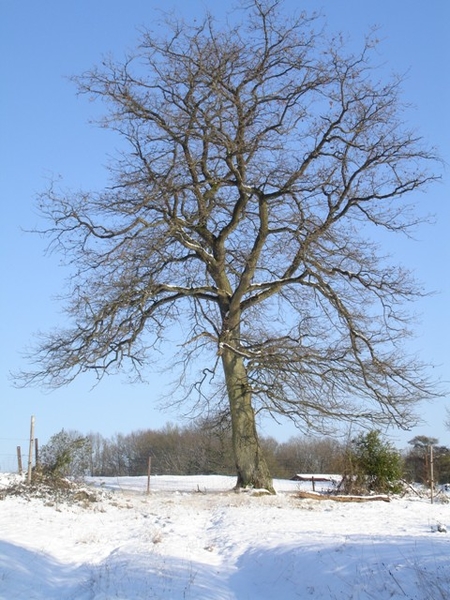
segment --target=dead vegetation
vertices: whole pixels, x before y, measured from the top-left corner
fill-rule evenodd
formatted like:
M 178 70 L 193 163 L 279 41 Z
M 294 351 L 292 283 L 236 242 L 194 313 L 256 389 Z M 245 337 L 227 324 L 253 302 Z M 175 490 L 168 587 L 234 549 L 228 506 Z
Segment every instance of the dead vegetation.
M 0 490 L 0 500 L 4 500 L 8 497 L 19 497 L 25 500 L 39 499 L 49 506 L 64 504 L 69 505 L 80 505 L 86 507 L 105 499 L 105 497 L 109 497 L 113 494 L 104 490 L 93 489 L 87 486 L 82 482 L 73 481 L 66 478 L 47 475 L 35 471 L 30 483 L 22 477 L 16 476 L 11 478 L 7 486 Z

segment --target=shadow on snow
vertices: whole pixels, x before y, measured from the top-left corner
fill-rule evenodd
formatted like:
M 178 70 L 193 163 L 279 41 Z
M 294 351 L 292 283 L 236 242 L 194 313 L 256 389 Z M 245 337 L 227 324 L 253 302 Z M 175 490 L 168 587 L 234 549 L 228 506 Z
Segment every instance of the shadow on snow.
M 116 550 L 99 563 L 77 565 L 61 563 L 45 553 L 33 551 L 5 542 L 0 542 L 0 600 L 24 599 L 31 600 L 107 600 L 118 598 L 123 600 L 158 599 L 209 599 L 214 598 L 227 600 L 231 597 L 219 588 L 222 584 L 217 580 L 217 570 L 210 566 L 157 555 L 153 553 L 143 554 L 134 554 Z
M 332 535 L 325 544 L 322 537 L 320 544 L 281 545 L 275 548 L 249 550 L 239 557 L 236 571 L 229 580 L 229 589 L 234 592 L 233 598 L 246 598 L 238 592 L 244 587 L 253 591 L 248 597 L 260 600 L 272 600 L 276 591 L 280 598 L 289 599 L 299 598 L 361 600 L 403 599 L 414 600 L 450 600 L 450 570 L 448 566 L 449 540 L 432 533 L 430 538 L 412 537 L 387 538 L 378 536 L 349 536 L 337 543 Z
M 78 565 L 61 563 L 45 553 L 28 550 L 9 543 L 0 542 L 0 599 L 5 600 L 23 599 L 34 600 L 104 600 L 115 598 L 126 600 L 154 599 L 237 600 L 251 599 L 268 600 L 278 597 L 288 600 L 301 598 L 361 600 L 403 598 L 410 600 L 444 599 L 450 586 L 450 575 L 448 567 L 449 540 L 434 534 L 431 538 L 415 537 L 390 538 L 350 536 L 338 543 L 330 536 L 328 543 L 288 545 L 248 550 L 238 558 L 236 564 L 225 564 L 221 567 L 199 562 L 180 560 L 152 552 L 135 554 L 117 549 L 101 562 Z

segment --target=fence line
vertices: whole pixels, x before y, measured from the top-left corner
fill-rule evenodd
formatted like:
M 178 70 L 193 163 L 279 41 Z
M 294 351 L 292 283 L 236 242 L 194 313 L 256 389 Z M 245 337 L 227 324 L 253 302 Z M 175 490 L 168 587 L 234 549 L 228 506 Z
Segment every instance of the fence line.
M 0 472 L 7 473 L 18 473 L 18 468 L 17 453 L 0 453 Z

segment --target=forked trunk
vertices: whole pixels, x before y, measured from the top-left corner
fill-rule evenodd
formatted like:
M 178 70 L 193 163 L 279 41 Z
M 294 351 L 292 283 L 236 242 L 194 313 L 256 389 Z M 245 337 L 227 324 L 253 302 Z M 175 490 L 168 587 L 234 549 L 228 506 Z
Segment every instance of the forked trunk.
M 265 489 L 274 494 L 273 483 L 267 465 L 261 451 L 256 428 L 255 415 L 252 405 L 251 390 L 249 389 L 246 370 L 242 358 L 230 349 L 224 349 L 222 353 L 222 359 L 229 399 L 232 424 L 232 442 L 237 471 L 237 478 L 236 489 L 249 487 Z

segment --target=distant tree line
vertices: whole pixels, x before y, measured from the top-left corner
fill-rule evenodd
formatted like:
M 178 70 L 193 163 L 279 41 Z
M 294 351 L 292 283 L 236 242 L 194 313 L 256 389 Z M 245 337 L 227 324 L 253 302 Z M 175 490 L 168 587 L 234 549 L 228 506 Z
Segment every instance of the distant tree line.
M 426 485 L 430 484 L 431 460 L 430 447 L 433 447 L 433 462 L 434 482 L 441 484 L 450 483 L 450 448 L 444 445 L 440 445 L 438 439 L 432 437 L 422 436 L 415 436 L 409 443 L 409 448 L 404 457 L 404 476 L 406 480 L 416 482 L 422 483 Z
M 41 461 L 48 470 L 56 470 L 67 475 L 116 476 L 137 476 L 146 475 L 150 456 L 152 474 L 159 475 L 235 474 L 235 468 L 230 425 L 226 419 L 206 420 L 183 427 L 169 424 L 158 430 L 147 429 L 125 434 L 118 433 L 108 439 L 97 433 L 90 433 L 85 436 L 76 431 L 62 431 L 54 435 L 41 450 Z M 438 444 L 438 439 L 421 436 L 414 437 L 409 443 L 409 448 L 400 453 L 375 430 L 343 440 L 327 437 L 293 437 L 285 442 L 279 442 L 271 437 L 262 437 L 261 442 L 270 469 L 275 478 L 290 478 L 299 473 L 329 473 L 346 475 L 353 481 L 365 478 L 368 488 L 392 490 L 389 481 L 403 479 L 428 485 L 430 478 L 430 446 L 433 446 L 434 468 L 434 482 L 439 483 L 450 483 L 450 449 Z
M 205 420 L 200 423 L 182 427 L 169 424 L 158 430 L 139 430 L 126 435 L 117 434 L 107 439 L 98 434 L 89 434 L 91 449 L 90 473 L 94 476 L 135 476 L 147 474 L 148 457 L 151 457 L 151 472 L 156 475 L 168 474 L 175 475 L 216 474 L 234 475 L 236 470 L 232 445 L 231 428 L 227 421 L 215 422 Z M 300 472 L 316 473 L 331 472 L 339 472 L 342 467 L 343 445 L 338 441 L 327 438 L 293 438 L 287 442 L 281 443 L 270 437 L 263 437 L 261 441 L 269 467 L 275 478 L 289 478 Z
M 202 422 L 182 427 L 169 424 L 158 430 L 148 429 L 136 431 L 126 434 L 119 433 L 107 438 L 98 433 L 90 433 L 84 436 L 78 431 L 64 429 L 50 438 L 49 442 L 41 450 L 41 461 L 48 470 L 64 470 L 66 475 L 117 476 L 135 476 L 146 475 L 150 456 L 152 474 L 157 475 L 235 474 L 235 467 L 230 424 L 226 419 L 203 420 Z M 263 437 L 261 443 L 274 478 L 289 478 L 298 473 L 338 473 L 342 471 L 345 458 L 345 444 L 332 438 L 293 437 L 289 441 L 280 443 L 271 437 Z

